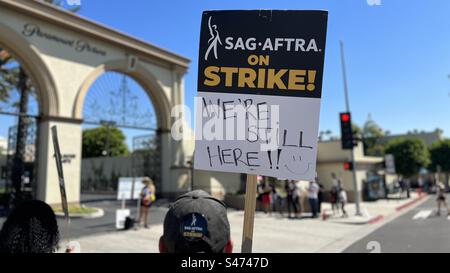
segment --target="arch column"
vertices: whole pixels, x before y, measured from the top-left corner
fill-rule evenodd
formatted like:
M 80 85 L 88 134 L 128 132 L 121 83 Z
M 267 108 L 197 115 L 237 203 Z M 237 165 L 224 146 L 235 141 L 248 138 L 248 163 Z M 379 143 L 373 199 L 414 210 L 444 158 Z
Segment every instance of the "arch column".
M 184 140 L 176 140 L 172 137 L 170 131 L 168 135 L 170 143 L 170 148 L 172 156 L 170 159 L 171 161 L 170 170 L 171 178 L 170 182 L 167 186 L 166 195 L 170 197 L 175 197 L 184 192 L 189 191 L 190 181 L 190 168 L 186 166 Z M 171 97 L 172 107 L 179 105 L 184 105 L 184 76 L 187 71 L 178 67 L 172 67 L 172 90 Z M 174 117 L 170 116 L 171 124 L 172 126 L 177 119 L 185 119 L 182 113 L 176 113 L 180 116 Z M 186 130 L 184 122 L 182 130 Z

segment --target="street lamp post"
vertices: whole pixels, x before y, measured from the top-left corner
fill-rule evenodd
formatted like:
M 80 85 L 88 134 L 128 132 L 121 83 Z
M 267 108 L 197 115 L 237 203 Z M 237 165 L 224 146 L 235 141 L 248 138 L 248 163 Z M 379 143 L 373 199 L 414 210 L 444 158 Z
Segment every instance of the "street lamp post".
M 355 196 L 356 214 L 357 216 L 361 216 L 360 203 L 360 195 L 356 178 L 356 166 L 354 149 L 352 146 L 351 153 L 351 162 L 353 162 L 353 185 Z M 350 113 L 350 108 L 348 94 L 348 87 L 347 80 L 345 63 L 344 50 L 344 45 L 342 41 L 340 41 L 341 60 L 342 66 L 343 77 L 344 89 L 346 107 L 346 111 Z

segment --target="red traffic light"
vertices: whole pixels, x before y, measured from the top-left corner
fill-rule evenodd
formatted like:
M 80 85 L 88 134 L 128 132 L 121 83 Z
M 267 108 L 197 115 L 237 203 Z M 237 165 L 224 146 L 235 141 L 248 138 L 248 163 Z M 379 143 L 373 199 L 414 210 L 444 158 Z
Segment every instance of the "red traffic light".
M 350 115 L 346 113 L 342 114 L 341 115 L 341 121 L 346 122 L 348 122 L 350 119 Z
M 344 170 L 353 170 L 353 163 L 351 162 L 344 162 L 344 166 L 343 164 Z

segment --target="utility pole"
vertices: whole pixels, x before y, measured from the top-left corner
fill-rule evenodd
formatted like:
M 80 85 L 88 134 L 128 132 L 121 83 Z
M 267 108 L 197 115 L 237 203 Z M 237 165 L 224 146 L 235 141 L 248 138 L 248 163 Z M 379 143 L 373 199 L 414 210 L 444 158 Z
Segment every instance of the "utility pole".
M 361 216 L 360 203 L 360 193 L 358 188 L 358 184 L 356 178 L 356 166 L 354 148 L 352 148 L 351 151 L 351 162 L 353 162 L 353 185 L 355 196 L 356 214 L 357 216 Z M 340 45 L 341 59 L 343 76 L 344 90 L 346 107 L 346 111 L 350 113 L 350 108 L 348 94 L 348 87 L 347 80 L 345 63 L 344 50 L 344 45 L 342 41 L 340 41 Z

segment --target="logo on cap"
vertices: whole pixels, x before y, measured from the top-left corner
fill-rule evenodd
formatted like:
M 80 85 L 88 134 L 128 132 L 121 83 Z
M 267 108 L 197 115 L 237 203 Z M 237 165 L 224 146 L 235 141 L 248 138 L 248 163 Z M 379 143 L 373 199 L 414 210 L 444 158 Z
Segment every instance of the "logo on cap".
M 196 217 L 194 212 L 192 215 L 192 219 L 191 226 L 195 226 L 196 224 Z
M 204 216 L 198 213 L 192 213 L 185 216 L 184 216 L 181 229 L 182 229 L 182 234 L 187 240 L 191 240 L 191 241 L 200 239 L 208 236 L 207 221 Z

